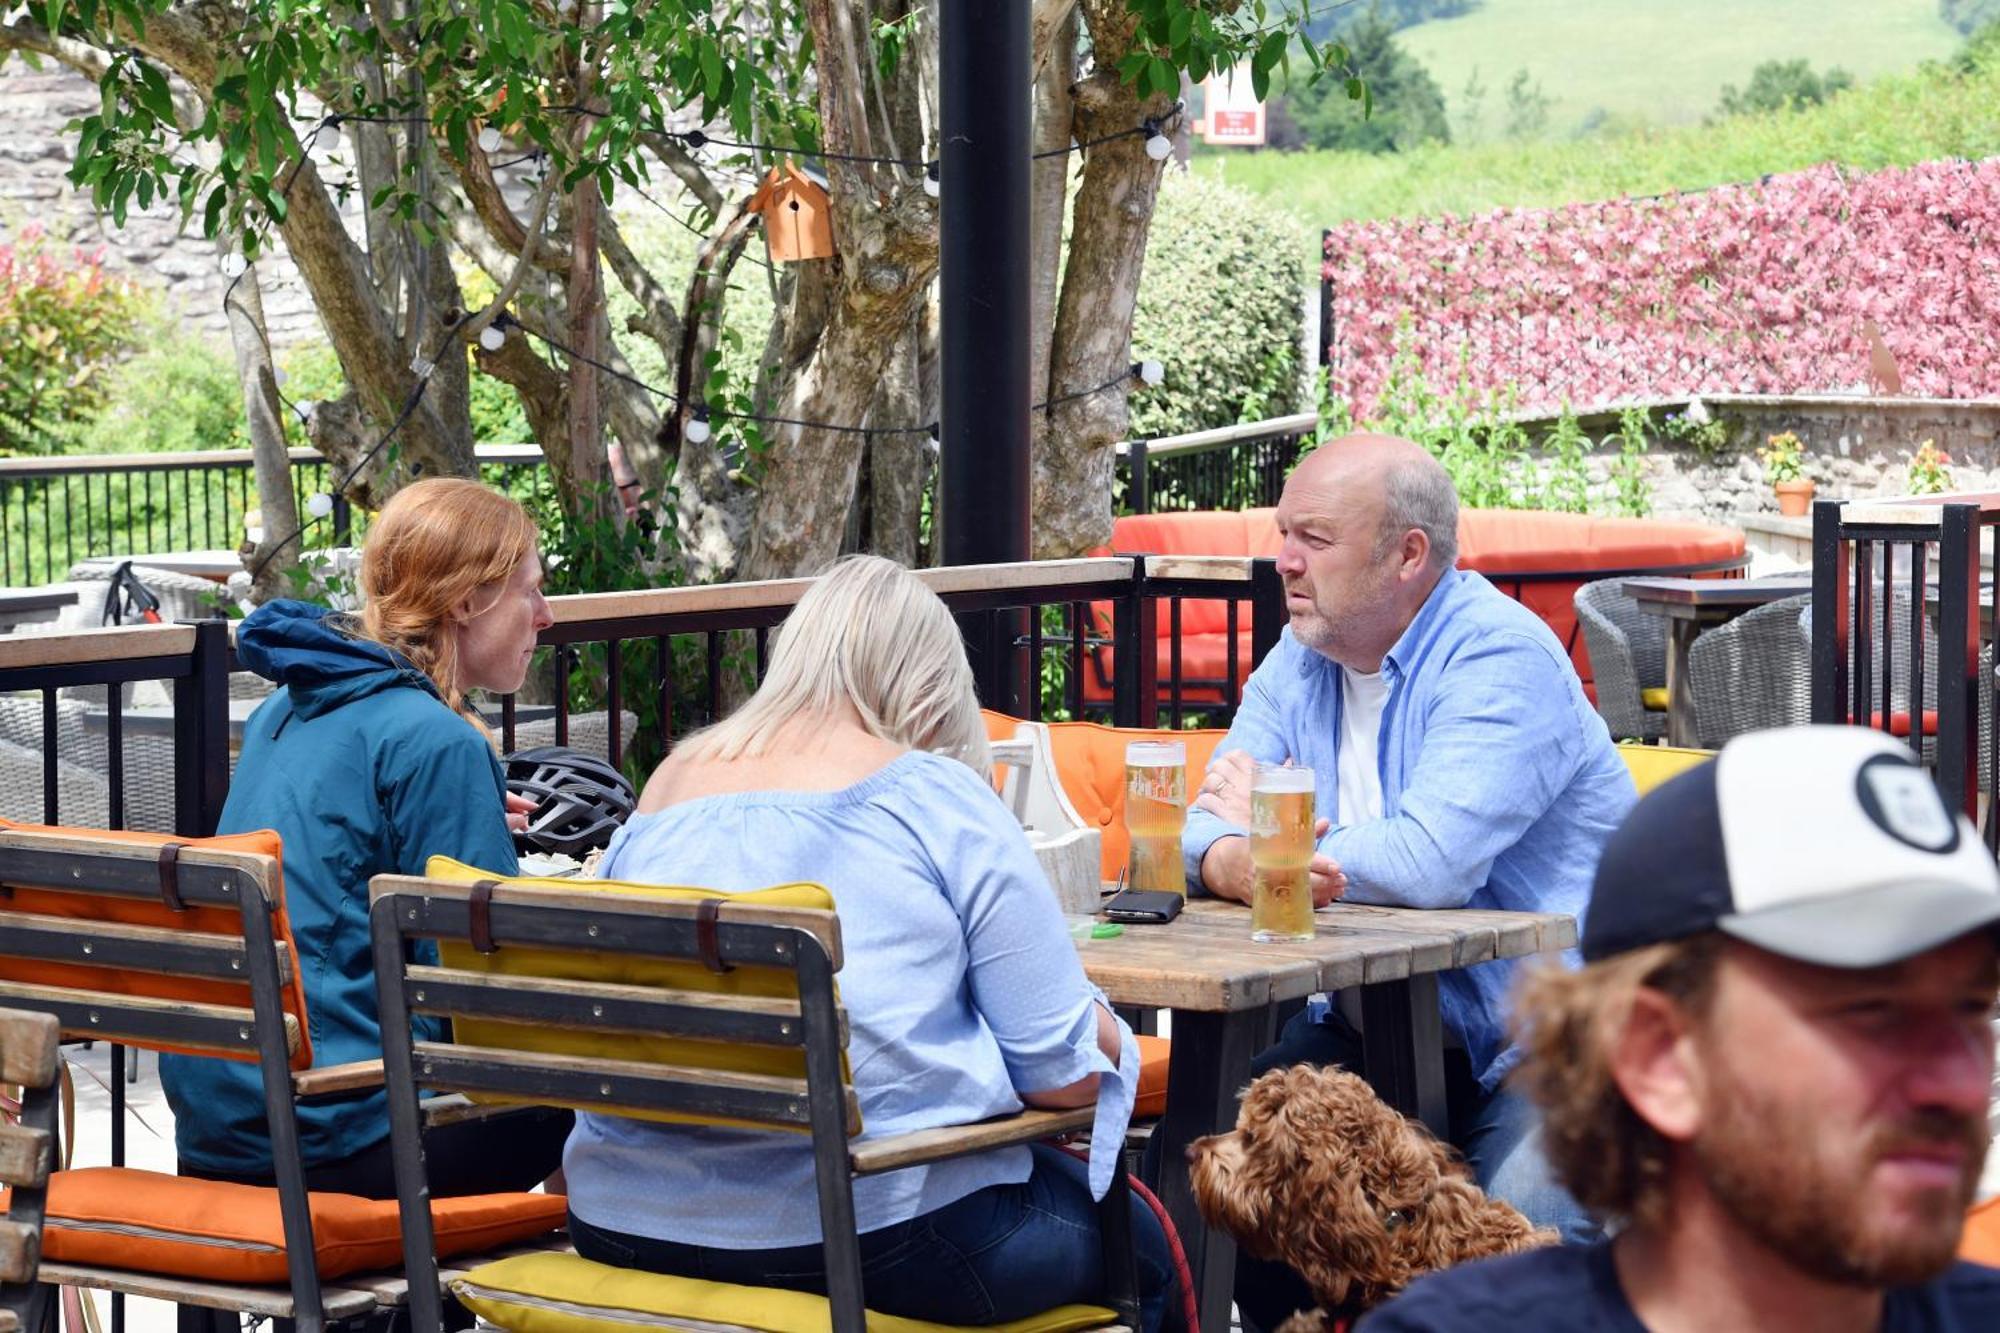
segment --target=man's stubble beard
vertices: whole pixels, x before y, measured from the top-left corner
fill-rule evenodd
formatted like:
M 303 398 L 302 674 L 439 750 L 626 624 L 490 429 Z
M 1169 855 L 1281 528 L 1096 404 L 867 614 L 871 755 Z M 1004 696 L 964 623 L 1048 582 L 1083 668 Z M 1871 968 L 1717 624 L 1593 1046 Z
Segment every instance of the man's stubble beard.
M 1752 1083 L 1738 1080 L 1733 1088 L 1718 1088 L 1715 1123 L 1692 1144 L 1707 1188 L 1740 1227 L 1789 1264 L 1820 1280 L 1865 1287 L 1888 1287 L 1923 1283 L 1944 1271 L 1955 1257 L 1966 1211 L 1974 1198 L 1988 1144 L 1984 1119 L 1933 1111 L 1920 1112 L 1901 1124 L 1876 1127 L 1852 1166 L 1843 1169 L 1825 1161 L 1816 1148 L 1812 1124 L 1799 1124 L 1778 1099 L 1757 1096 Z M 1873 1166 L 1900 1146 L 1942 1142 L 1957 1142 L 1966 1149 L 1960 1189 L 1927 1191 L 1915 1222 L 1887 1222 L 1872 1189 Z

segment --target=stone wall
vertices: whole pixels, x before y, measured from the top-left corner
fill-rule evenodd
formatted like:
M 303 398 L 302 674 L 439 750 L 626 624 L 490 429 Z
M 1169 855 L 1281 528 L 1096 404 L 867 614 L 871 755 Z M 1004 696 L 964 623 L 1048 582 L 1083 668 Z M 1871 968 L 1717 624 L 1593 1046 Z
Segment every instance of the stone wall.
M 221 271 L 217 244 L 201 237 L 198 217 L 183 234 L 177 207 L 169 204 L 130 214 L 122 230 L 96 213 L 87 194 L 77 192 L 67 179 L 76 137 L 66 124 L 97 109 L 100 99 L 96 86 L 81 75 L 47 61 L 39 72 L 15 58 L 0 64 L 0 237 L 10 237 L 26 224 L 39 223 L 56 239 L 87 247 L 105 246 L 108 264 L 161 295 L 177 326 L 228 351 L 228 332 L 221 301 L 229 280 Z M 302 283 L 280 248 L 258 265 L 268 327 L 274 343 L 285 347 L 323 340 L 324 332 Z
M 1906 473 L 1911 454 L 1927 439 L 1951 456 L 1955 491 L 2000 490 L 2000 400 L 1951 400 L 1828 396 L 1766 397 L 1730 396 L 1704 400 L 1710 413 L 1729 428 L 1729 443 L 1711 455 L 1657 441 L 1647 459 L 1655 515 L 1728 522 L 1743 513 L 1776 512 L 1775 499 L 1755 452 L 1770 435 L 1791 430 L 1802 440 L 1805 473 L 1817 483 L 1817 498 L 1850 499 L 1907 494 Z M 1591 456 L 1587 464 L 1595 496 L 1610 508 L 1609 474 L 1616 442 Z M 1615 432 L 1616 417 L 1601 412 L 1581 419 L 1594 439 Z M 1685 411 L 1686 400 L 1645 404 L 1659 411 Z M 1547 422 L 1528 422 L 1531 433 L 1547 428 Z

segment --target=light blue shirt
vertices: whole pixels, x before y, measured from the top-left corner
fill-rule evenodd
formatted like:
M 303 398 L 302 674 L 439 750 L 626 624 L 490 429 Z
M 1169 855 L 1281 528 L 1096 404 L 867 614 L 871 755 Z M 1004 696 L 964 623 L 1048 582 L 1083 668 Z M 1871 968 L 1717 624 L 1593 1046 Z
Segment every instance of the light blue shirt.
M 844 965 L 836 978 L 850 1024 L 849 1057 L 866 1139 L 999 1116 L 1022 1109 L 1016 1090 L 1055 1090 L 1094 1072 L 1102 1075 L 1093 1141 L 1112 1146 L 1092 1159 L 1092 1189 L 1101 1196 L 1121 1146 L 1138 1081 L 1137 1045 L 1124 1027 L 1118 1071 L 1097 1047 L 1096 991 L 1083 972 L 1056 899 L 1018 824 L 989 785 L 959 761 L 911 751 L 853 786 L 830 792 L 773 791 L 706 796 L 632 818 L 613 840 L 602 867 L 606 878 L 744 891 L 786 882 L 815 881 L 831 890 L 840 921 Z M 819 1243 L 821 1233 L 808 1136 L 676 1125 L 584 1114 L 568 1142 L 564 1162 L 573 1211 L 591 1225 L 656 1239 L 725 1249 L 767 1249 Z M 987 1186 L 1024 1182 L 1032 1170 L 1029 1150 L 1022 1145 L 855 1181 L 857 1223 L 863 1233 L 921 1216 Z
M 1315 770 L 1317 814 L 1336 821 L 1318 845 L 1349 877 L 1344 900 L 1364 904 L 1583 913 L 1602 845 L 1636 799 L 1631 777 L 1558 640 L 1541 619 L 1470 571 L 1450 571 L 1441 580 L 1382 663 L 1390 687 L 1376 757 L 1382 788 L 1382 818 L 1339 826 L 1338 760 L 1342 671 L 1332 660 L 1296 641 L 1289 627 L 1248 681 L 1230 732 L 1217 751 L 1241 750 L 1262 761 L 1292 759 Z M 1498 961 L 1443 973 L 1439 983 L 1442 1023 L 1462 1040 L 1483 1085 L 1491 1090 L 1519 1059 L 1505 1033 L 1505 1004 L 1515 962 Z M 1190 809 L 1183 838 L 1190 889 L 1201 893 L 1199 863 L 1216 838 L 1247 832 L 1204 810 Z

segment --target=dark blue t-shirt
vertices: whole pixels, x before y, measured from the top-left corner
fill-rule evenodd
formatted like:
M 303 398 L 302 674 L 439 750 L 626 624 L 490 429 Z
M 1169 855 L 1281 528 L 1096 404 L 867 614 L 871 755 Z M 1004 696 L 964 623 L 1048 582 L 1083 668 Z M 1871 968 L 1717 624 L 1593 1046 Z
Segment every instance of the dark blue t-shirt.
M 1543 1333 L 1646 1333 L 1620 1286 L 1612 1259 L 1610 1241 L 1587 1246 L 1559 1246 L 1473 1263 L 1427 1276 L 1362 1320 L 1357 1333 L 1494 1333 L 1499 1330 L 1530 1329 Z M 1888 1291 L 1881 1333 L 1989 1333 L 2000 1328 L 2000 1270 L 1960 1262 L 1931 1283 Z

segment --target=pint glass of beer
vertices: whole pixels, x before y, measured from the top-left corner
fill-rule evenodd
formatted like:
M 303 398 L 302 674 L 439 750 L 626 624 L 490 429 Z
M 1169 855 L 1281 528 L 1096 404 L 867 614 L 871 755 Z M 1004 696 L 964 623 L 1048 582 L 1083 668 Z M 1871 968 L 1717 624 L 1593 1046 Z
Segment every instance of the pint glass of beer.
M 1129 742 L 1126 753 L 1126 794 L 1124 815 L 1130 841 L 1127 875 L 1127 887 L 1186 894 L 1181 843 L 1187 800 L 1185 744 L 1181 741 Z
M 1253 866 L 1252 937 L 1255 942 L 1275 942 L 1313 938 L 1314 924 L 1309 868 L 1314 853 L 1315 777 L 1310 768 L 1258 763 L 1251 790 L 1251 851 Z

